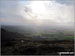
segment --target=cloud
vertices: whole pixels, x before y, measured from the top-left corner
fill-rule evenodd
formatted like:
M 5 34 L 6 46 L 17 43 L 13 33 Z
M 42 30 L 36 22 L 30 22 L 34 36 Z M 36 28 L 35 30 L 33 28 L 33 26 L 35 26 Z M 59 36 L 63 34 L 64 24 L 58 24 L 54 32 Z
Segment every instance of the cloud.
M 53 0 L 55 1 L 1 1 L 0 4 L 0 10 L 1 8 L 0 13 L 0 18 L 2 19 L 0 19 L 2 22 L 2 24 L 6 22 L 6 23 L 16 25 L 14 24 L 20 23 L 21 25 L 28 24 L 32 24 L 40 26 L 43 25 L 45 26 L 46 25 L 50 26 L 53 25 L 56 27 L 56 26 L 69 28 L 73 28 L 74 24 L 74 3 L 70 2 L 72 3 L 69 2 L 67 3 L 63 1 L 63 3 L 60 2 L 62 1 Z
M 57 1 L 30 1 L 28 5 L 28 8 L 32 9 L 32 11 L 35 15 L 33 16 L 38 15 L 37 17 L 38 17 L 38 20 L 41 20 L 41 23 L 45 23 L 46 22 L 46 23 L 48 22 L 48 24 L 53 24 L 54 23 L 55 24 L 59 25 L 59 26 L 72 26 L 74 23 L 73 22 L 74 22 L 74 7 L 73 7 L 74 4 L 70 4 L 68 5 L 68 4 L 62 4 L 57 2 Z M 44 22 L 42 22 L 43 20 Z M 35 18 L 35 17 L 34 17 Z M 40 19 L 39 19 L 40 18 Z M 46 21 L 47 21 L 47 22 Z M 50 22 L 51 22 L 51 23 Z M 52 22 L 53 22 L 53 23 Z
M 22 23 L 25 19 L 23 18 L 25 18 L 23 14 L 24 10 L 24 5 L 21 4 L 20 1 L 1 1 L 0 4 L 0 16 L 1 20 L 0 18 L 1 24 L 5 23 L 6 24 L 11 24 L 14 25 L 12 24 Z
M 61 4 L 67 4 L 65 5 L 74 4 L 75 3 L 74 0 L 54 0 L 57 2 Z

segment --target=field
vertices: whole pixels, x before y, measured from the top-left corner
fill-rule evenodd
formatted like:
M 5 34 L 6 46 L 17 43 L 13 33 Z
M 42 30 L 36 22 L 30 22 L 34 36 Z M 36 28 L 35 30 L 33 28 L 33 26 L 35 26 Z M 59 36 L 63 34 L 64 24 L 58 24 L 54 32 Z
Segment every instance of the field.
M 70 34 L 63 35 L 63 33 L 53 34 L 48 34 L 44 33 L 40 34 L 41 33 L 33 34 L 26 34 L 26 33 L 23 35 L 19 33 L 14 32 L 10 32 L 4 29 L 1 29 L 1 54 L 4 55 L 57 55 L 59 51 L 60 52 L 74 52 L 74 36 L 72 35 L 68 35 Z

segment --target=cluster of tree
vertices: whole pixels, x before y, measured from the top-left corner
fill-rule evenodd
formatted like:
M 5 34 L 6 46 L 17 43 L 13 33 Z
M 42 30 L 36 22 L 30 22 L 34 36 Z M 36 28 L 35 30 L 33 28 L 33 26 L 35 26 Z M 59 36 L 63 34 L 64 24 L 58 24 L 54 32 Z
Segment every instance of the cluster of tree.
M 74 51 L 74 45 L 73 47 L 74 43 L 70 41 L 63 41 L 64 40 L 60 41 L 29 41 L 24 39 L 24 41 L 18 41 L 23 39 L 22 38 L 22 37 L 25 38 L 25 36 L 20 35 L 20 34 L 7 31 L 3 29 L 1 29 L 1 54 L 4 55 L 46 55 L 55 54 L 59 54 L 56 52 L 70 51 Z M 63 47 L 61 44 L 61 43 L 63 43 Z M 65 45 L 64 42 L 66 42 L 66 43 Z M 68 44 L 69 42 L 69 45 L 66 45 Z M 18 40 L 16 39 L 20 39 Z M 50 45 L 51 44 L 53 45 Z M 57 46 L 57 44 L 58 44 L 58 45 Z M 66 47 L 65 48 L 65 46 L 66 46 Z

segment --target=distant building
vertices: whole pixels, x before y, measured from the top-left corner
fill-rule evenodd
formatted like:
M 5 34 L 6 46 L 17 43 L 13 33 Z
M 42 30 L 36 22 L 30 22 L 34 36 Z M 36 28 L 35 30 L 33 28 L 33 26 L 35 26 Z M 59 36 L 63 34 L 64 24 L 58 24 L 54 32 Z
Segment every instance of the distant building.
M 25 40 L 21 40 L 22 44 L 24 41 Z

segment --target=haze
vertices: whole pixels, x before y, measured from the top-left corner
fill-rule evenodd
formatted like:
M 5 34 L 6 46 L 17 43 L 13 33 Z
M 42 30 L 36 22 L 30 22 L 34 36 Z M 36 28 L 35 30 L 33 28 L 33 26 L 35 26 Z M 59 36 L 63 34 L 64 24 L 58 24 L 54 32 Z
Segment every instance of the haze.
M 65 30 L 69 29 L 67 30 L 72 30 L 73 32 L 74 28 L 74 0 L 68 0 L 70 1 L 63 0 L 61 3 L 61 0 L 46 1 L 25 1 L 27 0 L 23 1 L 5 1 L 1 0 L 0 3 L 0 24 L 3 25 L 19 26 L 28 27 L 37 29 L 37 28 L 41 29 L 45 28 L 46 29 L 54 29 L 52 28 L 57 29 L 62 29 L 60 30 L 64 29 L 62 30 L 67 29 Z

